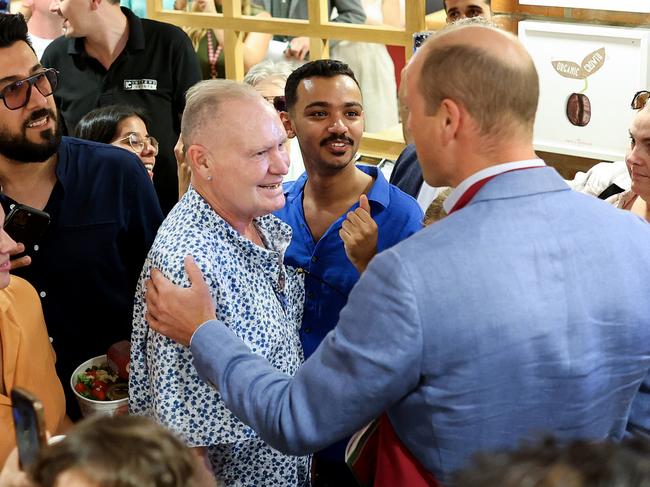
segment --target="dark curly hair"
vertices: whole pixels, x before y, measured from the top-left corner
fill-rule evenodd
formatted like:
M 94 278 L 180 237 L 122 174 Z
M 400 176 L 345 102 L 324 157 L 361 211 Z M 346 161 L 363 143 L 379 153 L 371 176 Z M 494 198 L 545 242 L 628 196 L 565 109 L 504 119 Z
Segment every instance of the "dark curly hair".
M 325 59 L 308 62 L 294 70 L 288 78 L 285 87 L 285 98 L 287 110 L 291 112 L 297 100 L 297 89 L 300 82 L 305 79 L 315 77 L 321 77 L 330 78 L 341 75 L 350 77 L 359 87 L 359 84 L 353 72 L 348 65 L 340 61 L 336 60 Z
M 27 23 L 22 14 L 0 14 L 0 48 L 6 48 L 18 41 L 23 41 L 34 51 L 31 41 L 29 40 Z

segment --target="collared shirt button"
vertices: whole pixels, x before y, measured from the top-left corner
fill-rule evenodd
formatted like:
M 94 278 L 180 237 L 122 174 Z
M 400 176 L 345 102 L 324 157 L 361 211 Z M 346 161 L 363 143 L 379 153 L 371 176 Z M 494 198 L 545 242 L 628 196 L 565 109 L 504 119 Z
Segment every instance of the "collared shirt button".
M 36 251 L 38 251 L 40 247 L 38 246 L 40 245 L 36 244 L 33 246 L 33 250 Z
M 41 298 L 45 298 L 47 294 L 46 293 L 45 291 L 41 291 L 40 290 L 39 295 Z
M 312 256 L 311 260 L 312 262 L 316 262 L 318 261 L 318 257 L 316 256 Z
M 314 293 L 310 291 L 311 292 L 307 292 L 307 296 L 309 299 L 313 299 L 315 297 L 315 293 Z
M 310 331 L 312 331 L 310 327 L 305 327 L 303 331 L 308 334 L 312 332 Z

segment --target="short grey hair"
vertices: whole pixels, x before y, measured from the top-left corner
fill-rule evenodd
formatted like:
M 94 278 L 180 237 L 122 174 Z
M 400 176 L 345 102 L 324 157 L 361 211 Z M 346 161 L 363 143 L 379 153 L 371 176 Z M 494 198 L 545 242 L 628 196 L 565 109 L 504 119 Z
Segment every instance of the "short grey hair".
M 265 60 L 253 66 L 246 75 L 243 81 L 247 84 L 254 87 L 260 83 L 268 80 L 271 81 L 277 81 L 284 85 L 289 76 L 295 68 L 294 64 L 288 62 L 282 61 L 277 62 L 272 60 Z
M 260 95 L 251 86 L 230 80 L 222 79 L 212 79 L 199 82 L 192 86 L 186 93 L 186 103 L 181 122 L 181 131 L 183 135 L 183 143 L 185 147 L 198 142 L 203 129 L 208 130 L 214 136 L 215 124 L 210 122 L 220 122 L 219 109 L 222 103 L 232 100 L 260 99 Z

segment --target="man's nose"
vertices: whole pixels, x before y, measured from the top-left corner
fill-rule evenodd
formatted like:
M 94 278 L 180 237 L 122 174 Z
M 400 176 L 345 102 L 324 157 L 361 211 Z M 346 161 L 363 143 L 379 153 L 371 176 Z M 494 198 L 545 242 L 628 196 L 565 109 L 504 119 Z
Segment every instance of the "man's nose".
M 329 131 L 335 133 L 344 133 L 348 130 L 342 118 L 338 117 L 332 122 L 332 123 L 329 128 Z
M 52 0 L 49 5 L 49 8 L 50 12 L 54 13 L 58 13 L 60 4 L 59 0 Z
M 271 171 L 275 174 L 287 175 L 290 163 L 290 159 L 288 151 L 284 145 L 281 149 L 276 149 L 271 155 Z
M 27 108 L 31 108 L 33 109 L 37 108 L 41 108 L 49 106 L 49 104 L 46 96 L 42 95 L 38 88 L 37 89 L 33 84 L 30 88 L 31 92 L 29 96 L 29 100 L 26 106 Z M 52 96 L 51 94 L 47 96 Z

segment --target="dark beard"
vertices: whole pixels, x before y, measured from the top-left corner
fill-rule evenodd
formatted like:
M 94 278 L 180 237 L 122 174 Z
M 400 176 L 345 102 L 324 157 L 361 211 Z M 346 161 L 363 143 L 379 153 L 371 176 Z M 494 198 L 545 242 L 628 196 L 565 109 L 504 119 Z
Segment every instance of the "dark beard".
M 45 162 L 58 150 L 61 140 L 61 130 L 57 122 L 57 118 L 54 112 L 48 109 L 42 109 L 33 113 L 25 123 L 19 135 L 13 134 L 6 130 L 0 128 L 0 155 L 17 162 L 30 163 Z M 30 122 L 47 115 L 55 122 L 55 130 L 47 129 L 40 132 L 41 142 L 33 142 L 27 139 L 27 126 Z

